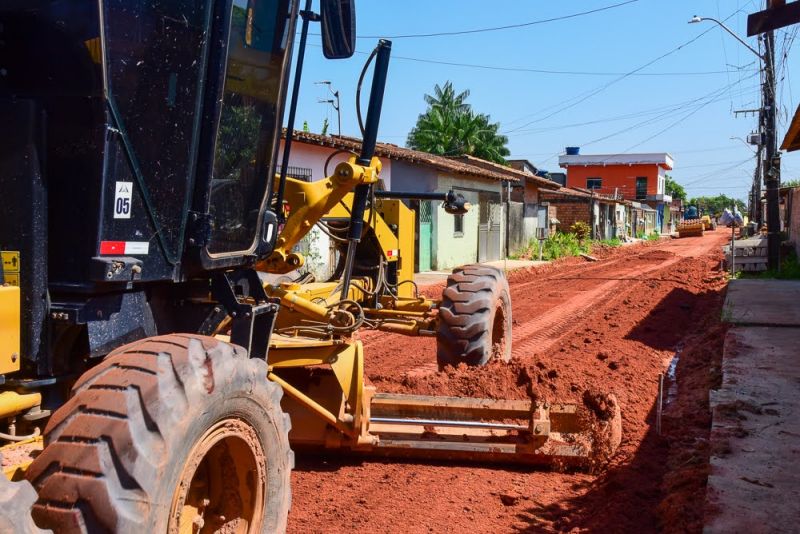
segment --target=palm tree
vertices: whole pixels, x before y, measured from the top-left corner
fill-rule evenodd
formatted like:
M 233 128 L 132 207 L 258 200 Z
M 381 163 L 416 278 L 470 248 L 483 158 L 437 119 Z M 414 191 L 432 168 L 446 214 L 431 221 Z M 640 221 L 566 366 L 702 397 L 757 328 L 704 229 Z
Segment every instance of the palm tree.
M 454 156 L 466 154 L 501 163 L 505 163 L 504 157 L 510 154 L 506 146 L 508 138 L 498 134 L 499 123 L 491 123 L 488 115 L 474 113 L 466 100 L 470 94 L 468 90 L 457 93 L 449 80 L 443 86 L 435 85 L 433 95 L 426 94 L 424 98 L 428 106 L 426 112 L 420 115 L 415 126 L 409 134 L 407 144 L 410 148 L 439 155 Z

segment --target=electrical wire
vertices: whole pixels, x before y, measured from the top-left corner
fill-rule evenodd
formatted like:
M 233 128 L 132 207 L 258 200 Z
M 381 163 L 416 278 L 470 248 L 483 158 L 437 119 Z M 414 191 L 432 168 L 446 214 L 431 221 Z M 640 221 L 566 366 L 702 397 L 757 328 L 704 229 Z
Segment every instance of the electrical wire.
M 670 108 L 656 117 L 645 120 L 612 133 L 580 144 L 579 146 L 588 146 L 596 143 L 641 127 L 647 125 L 674 117 L 674 114 L 686 108 L 692 108 L 689 112 L 671 124 L 640 142 L 633 145 L 618 153 L 610 154 L 610 156 L 615 156 L 622 155 L 639 146 L 655 138 L 681 123 L 708 105 L 726 98 L 725 93 L 728 89 L 726 85 L 702 96 L 688 101 L 680 105 Z M 732 83 L 734 86 L 758 75 L 754 73 L 752 76 Z M 547 163 L 561 154 L 557 153 L 542 162 Z
M 557 107 L 555 111 L 549 113 L 542 117 L 529 121 L 522 125 L 505 131 L 504 134 L 513 133 L 533 124 L 546 120 L 578 105 L 638 72 L 659 61 L 679 51 L 695 42 L 711 31 L 716 28 L 716 25 L 710 27 L 696 36 L 663 54 L 612 80 L 587 92 L 567 100 L 550 108 Z M 722 21 L 726 21 L 742 10 L 737 10 Z M 535 113 L 527 116 L 537 115 Z
M 597 76 L 618 76 L 626 74 L 625 72 L 613 71 L 579 71 L 547 69 L 532 67 L 523 67 L 501 66 L 450 61 L 398 55 L 393 55 L 392 60 L 407 61 L 421 63 L 496 71 L 554 75 Z M 634 73 L 629 76 L 644 77 L 702 76 L 726 74 L 730 71 L 724 70 L 716 71 L 675 71 Z M 356 49 L 355 54 L 362 55 L 368 55 L 372 53 Z M 321 45 L 309 44 L 306 46 L 321 48 Z M 749 65 L 745 65 L 738 68 L 744 69 Z
M 429 33 L 411 34 L 387 35 L 364 35 L 355 37 L 358 39 L 400 39 L 425 38 L 464 35 L 513 29 L 527 27 L 565 20 L 588 15 L 621 7 L 630 4 L 638 2 L 640 0 L 627 0 L 615 4 L 604 6 L 594 9 L 555 17 L 508 25 L 455 31 Z M 312 35 L 320 35 L 318 34 L 309 34 Z

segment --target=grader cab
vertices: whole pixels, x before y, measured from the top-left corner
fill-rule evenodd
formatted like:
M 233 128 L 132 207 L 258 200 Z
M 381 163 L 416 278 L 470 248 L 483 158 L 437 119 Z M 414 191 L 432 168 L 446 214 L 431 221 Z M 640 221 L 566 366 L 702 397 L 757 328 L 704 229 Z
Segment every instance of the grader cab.
M 0 6 L 0 253 L 0 434 L 7 478 L 0 476 L 0 531 L 25 532 L 279 532 L 285 529 L 290 500 L 289 476 L 295 448 L 355 453 L 545 463 L 560 460 L 582 462 L 598 445 L 576 404 L 385 394 L 364 385 L 364 349 L 353 334 L 366 327 L 411 336 L 436 336 L 439 365 L 482 365 L 492 358 L 510 358 L 511 310 L 507 282 L 500 271 L 477 265 L 455 269 L 440 300 L 421 297 L 413 286 L 413 218 L 403 202 L 411 197 L 438 199 L 452 213 L 468 208 L 455 194 L 378 191 L 381 162 L 373 156 L 392 43 L 380 41 L 370 59 L 375 65 L 361 152 L 339 165 L 323 180 L 306 184 L 285 177 L 309 24 L 320 22 L 324 55 L 333 60 L 354 54 L 355 14 L 352 0 L 321 0 L 318 13 L 291 0 L 226 0 L 203 2 L 104 0 L 9 1 Z M 262 273 L 292 273 L 304 263 L 295 246 L 315 224 L 322 224 L 339 246 L 341 262 L 333 281 L 267 283 Z M 619 412 L 611 398 L 612 415 L 601 423 L 606 448 L 619 444 Z M 284 110 L 289 110 L 284 163 L 276 174 Z M 294 37 L 300 36 L 291 100 L 288 86 Z

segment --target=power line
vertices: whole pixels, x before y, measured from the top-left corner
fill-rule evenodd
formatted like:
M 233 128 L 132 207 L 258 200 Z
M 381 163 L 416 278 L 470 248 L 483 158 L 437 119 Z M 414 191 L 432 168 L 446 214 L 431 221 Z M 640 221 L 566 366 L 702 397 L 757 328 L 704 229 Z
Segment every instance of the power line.
M 621 130 L 587 142 L 579 144 L 582 146 L 587 146 L 610 138 L 629 131 L 635 128 L 663 120 L 670 117 L 674 112 L 679 111 L 706 98 L 718 96 L 719 91 L 726 91 L 731 87 L 736 85 L 741 82 L 734 82 L 729 85 L 701 97 L 691 99 L 680 103 L 653 109 L 648 111 L 604 119 L 551 128 L 543 127 L 530 130 L 520 130 L 514 133 L 517 136 L 529 133 L 539 133 L 550 132 L 556 130 L 588 125 L 606 123 L 621 120 L 632 119 L 657 114 L 656 116 L 626 127 Z M 708 103 L 719 102 L 718 98 Z
M 666 127 L 640 142 L 633 145 L 627 148 L 623 151 L 613 155 L 621 155 L 627 153 L 631 150 L 655 138 L 678 125 L 705 107 L 715 102 L 726 99 L 725 93 L 729 88 L 729 86 L 734 86 L 758 75 L 756 73 L 749 77 L 717 89 L 700 97 L 688 101 L 676 106 L 672 106 L 662 113 L 657 116 L 637 123 L 612 133 L 590 141 L 582 143 L 578 146 L 588 146 L 596 143 L 627 132 L 639 127 L 661 121 L 674 116 L 674 113 L 686 108 L 693 107 L 690 111 Z M 542 162 L 547 163 L 559 155 L 558 152 Z
M 623 72 L 603 71 L 578 71 L 545 69 L 533 67 L 522 67 L 500 66 L 440 60 L 407 56 L 393 55 L 391 60 L 398 60 L 438 65 L 452 66 L 496 71 L 556 75 L 597 76 L 618 76 L 627 74 Z M 630 76 L 649 77 L 692 76 L 704 76 L 725 74 L 729 71 L 684 71 L 635 73 Z M 356 49 L 355 54 L 369 56 L 371 52 Z M 318 48 L 323 46 L 309 43 L 307 46 Z M 742 70 L 751 64 L 740 67 Z
M 696 41 L 717 27 L 712 25 L 711 27 L 689 40 L 681 44 L 667 52 L 659 56 L 599 87 L 586 93 L 581 97 L 574 97 L 561 103 L 566 104 L 554 111 L 542 117 L 528 122 L 518 127 L 508 130 L 502 133 L 508 134 L 524 128 L 532 124 L 543 121 L 580 104 L 592 97 L 604 91 L 613 85 L 629 77 L 651 65 L 677 52 Z M 726 21 L 742 10 L 737 10 L 722 21 Z M 570 100 L 575 100 L 568 104 Z M 555 106 L 560 106 L 560 103 Z
M 621 76 L 627 74 L 623 72 L 578 71 L 543 69 L 528 67 L 517 67 L 499 66 L 465 63 L 409 57 L 405 56 L 393 56 L 393 59 L 440 65 L 508 72 L 515 72 L 556 75 L 599 76 Z M 657 72 L 639 73 L 629 74 L 632 76 L 651 77 L 674 76 L 700 76 L 726 74 L 730 71 L 678 71 L 674 72 Z M 370 53 L 358 51 L 357 53 L 367 55 Z
M 430 33 L 390 35 L 366 35 L 356 37 L 359 39 L 380 39 L 378 38 L 393 39 L 426 38 L 434 37 L 453 36 L 480 33 L 522 28 L 575 18 L 613 9 L 637 2 L 640 0 L 628 0 L 622 2 L 594 9 L 551 18 L 538 20 L 515 24 L 466 30 Z
M 685 101 L 668 105 L 639 111 L 633 113 L 578 123 L 575 123 L 550 127 L 543 126 L 526 130 L 519 130 L 513 133 L 517 136 L 528 134 L 542 133 L 571 128 L 630 119 L 657 114 L 661 114 L 664 110 L 671 111 L 676 110 L 693 103 L 703 98 L 703 96 Z M 749 92 L 755 91 L 752 88 Z M 739 82 L 733 82 L 734 85 Z
M 715 170 L 708 173 L 705 173 L 694 177 L 695 179 L 689 182 L 683 182 L 681 185 L 684 187 L 690 186 L 694 184 L 702 182 L 710 178 L 717 176 L 721 173 L 736 169 L 746 163 L 753 163 L 753 157 L 749 157 L 730 166 L 723 169 Z

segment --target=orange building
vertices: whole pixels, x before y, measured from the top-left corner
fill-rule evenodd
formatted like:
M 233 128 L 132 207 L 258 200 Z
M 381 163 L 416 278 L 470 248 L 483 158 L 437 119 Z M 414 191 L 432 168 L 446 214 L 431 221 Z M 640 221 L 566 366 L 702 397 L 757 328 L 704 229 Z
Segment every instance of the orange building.
M 657 211 L 656 227 L 660 233 L 670 232 L 674 224 L 669 207 L 673 198 L 666 192 L 666 171 L 673 169 L 674 161 L 669 153 L 608 154 L 580 155 L 578 147 L 568 147 L 566 155 L 559 156 L 559 165 L 567 171 L 567 187 L 585 189 L 598 195 L 646 203 Z
M 559 157 L 559 165 L 567 170 L 567 187 L 591 190 L 600 195 L 654 203 L 670 203 L 672 198 L 665 192 L 665 173 L 673 168 L 673 158 L 667 153 L 619 154 L 582 155 L 572 153 Z M 578 152 L 573 149 L 569 152 Z

